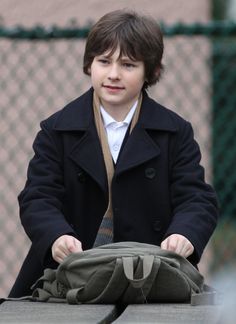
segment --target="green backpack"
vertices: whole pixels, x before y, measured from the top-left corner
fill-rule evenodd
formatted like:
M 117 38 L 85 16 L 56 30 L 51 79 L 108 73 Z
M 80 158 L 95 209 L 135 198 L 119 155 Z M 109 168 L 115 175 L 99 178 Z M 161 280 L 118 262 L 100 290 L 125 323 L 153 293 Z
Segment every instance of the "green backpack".
M 187 302 L 193 304 L 214 304 L 215 293 L 205 291 L 204 278 L 192 264 L 176 253 L 165 250 L 153 245 L 134 242 L 121 242 L 105 245 L 78 253 L 74 253 L 70 255 L 60 264 L 56 270 L 49 269 L 45 269 L 44 274 L 37 282 L 34 286 L 32 297 L 38 301 L 58 301 L 67 302 L 71 304 L 90 303 L 102 303 L 109 304 L 122 303 L 126 304 L 141 303 L 151 303 L 162 302 L 172 303 Z M 41 282 L 42 288 L 35 288 Z

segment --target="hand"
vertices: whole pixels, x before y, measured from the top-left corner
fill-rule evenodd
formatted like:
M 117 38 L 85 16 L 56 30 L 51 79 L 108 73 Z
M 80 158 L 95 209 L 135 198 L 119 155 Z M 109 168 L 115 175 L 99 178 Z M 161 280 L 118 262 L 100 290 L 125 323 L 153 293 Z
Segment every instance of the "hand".
M 53 258 L 56 262 L 61 263 L 64 259 L 66 257 L 70 254 L 76 252 L 80 252 L 82 251 L 82 247 L 81 242 L 74 237 L 70 235 L 63 235 L 54 241 L 54 242 L 51 249 Z
M 194 248 L 190 241 L 184 236 L 179 234 L 172 234 L 163 241 L 162 240 L 161 247 L 162 249 L 166 249 L 167 250 L 172 251 L 186 258 L 192 254 L 194 250 Z

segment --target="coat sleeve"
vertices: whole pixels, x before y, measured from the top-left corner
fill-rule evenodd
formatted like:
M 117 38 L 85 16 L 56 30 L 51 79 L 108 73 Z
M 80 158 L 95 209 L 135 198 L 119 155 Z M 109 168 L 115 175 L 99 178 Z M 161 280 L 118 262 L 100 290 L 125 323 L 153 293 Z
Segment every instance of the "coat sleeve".
M 194 246 L 194 253 L 190 257 L 190 261 L 196 264 L 198 263 L 206 245 L 215 228 L 218 216 L 218 203 L 216 194 L 211 186 L 204 181 L 204 169 L 200 164 L 201 156 L 198 144 L 194 141 L 192 126 L 187 122 L 183 122 L 180 128 L 175 145 L 175 150 L 173 162 L 171 168 L 171 198 L 173 214 L 172 220 L 164 238 L 172 234 L 180 234 L 186 237 Z
M 76 236 L 63 214 L 63 202 L 65 195 L 65 191 L 63 177 L 62 148 L 59 144 L 59 140 L 53 131 L 48 127 L 46 122 L 41 122 L 41 129 L 37 135 L 33 145 L 34 155 L 29 164 L 27 175 L 27 179 L 25 187 L 18 197 L 20 212 L 20 216 L 22 224 L 35 249 L 42 263 L 45 263 L 45 259 L 48 255 L 51 245 L 55 239 L 64 234 L 70 234 Z

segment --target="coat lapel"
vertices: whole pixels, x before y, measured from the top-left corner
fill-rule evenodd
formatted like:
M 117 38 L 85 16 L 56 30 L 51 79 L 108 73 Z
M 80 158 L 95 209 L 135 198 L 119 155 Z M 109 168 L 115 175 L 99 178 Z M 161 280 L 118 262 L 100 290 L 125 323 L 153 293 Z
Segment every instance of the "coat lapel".
M 122 151 L 117 164 L 115 174 L 118 175 L 123 172 L 127 171 L 127 170 L 142 164 L 149 160 L 158 156 L 161 154 L 160 146 L 155 142 L 150 134 L 164 132 L 176 132 L 176 127 L 171 116 L 174 113 L 158 104 L 154 100 L 150 99 L 146 93 L 144 93 L 142 105 L 140 115 L 138 122 L 129 137 Z M 153 132 L 149 132 L 150 129 Z
M 104 161 L 100 144 L 94 122 L 92 106 L 93 90 L 91 89 L 83 95 L 66 106 L 61 112 L 56 122 L 54 129 L 60 132 L 74 132 L 76 139 L 68 158 L 72 159 L 72 160 L 95 180 L 102 189 L 103 191 L 107 192 L 107 180 Z
M 70 154 L 70 158 L 84 170 L 98 183 L 104 192 L 108 192 L 106 171 L 104 161 L 100 144 L 96 131 L 95 126 L 90 128 L 85 132 L 83 137 L 76 144 L 73 148 Z
M 152 140 L 147 133 L 144 128 L 139 127 L 137 125 L 129 137 L 122 151 L 115 169 L 115 174 L 117 175 L 121 173 L 139 165 L 159 155 L 160 153 L 160 149 Z

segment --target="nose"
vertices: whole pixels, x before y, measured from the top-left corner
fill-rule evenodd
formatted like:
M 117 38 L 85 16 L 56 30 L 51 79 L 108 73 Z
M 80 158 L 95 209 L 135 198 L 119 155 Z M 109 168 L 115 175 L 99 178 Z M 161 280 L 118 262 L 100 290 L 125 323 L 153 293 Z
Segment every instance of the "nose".
M 119 80 L 120 78 L 120 72 L 118 64 L 114 64 L 116 63 L 112 64 L 111 64 L 108 75 L 108 79 L 111 80 Z

